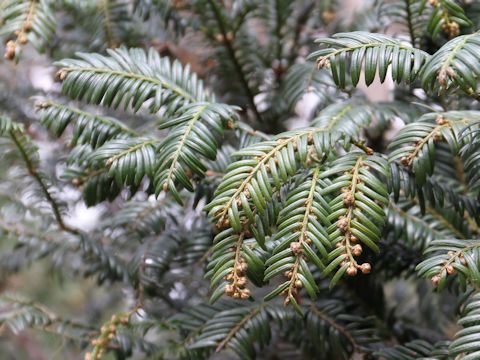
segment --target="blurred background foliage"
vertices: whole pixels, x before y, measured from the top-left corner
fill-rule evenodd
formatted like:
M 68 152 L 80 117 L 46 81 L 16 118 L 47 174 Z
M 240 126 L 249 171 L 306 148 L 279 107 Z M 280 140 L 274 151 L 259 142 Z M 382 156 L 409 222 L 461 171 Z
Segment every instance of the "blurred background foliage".
M 354 106 L 351 117 L 358 120 L 364 110 L 374 121 L 364 132 L 369 145 L 381 153 L 401 126 L 431 110 L 478 109 L 478 102 L 467 96 L 426 95 L 420 86 L 374 82 L 370 88 L 348 82 L 339 90 L 329 71 L 317 71 L 317 63 L 305 58 L 319 47 L 312 40 L 345 31 L 361 30 L 388 34 L 432 54 L 455 36 L 474 32 L 480 18 L 480 7 L 475 1 L 459 0 L 455 26 L 444 26 L 446 19 L 435 14 L 455 14 L 447 1 L 377 0 L 355 1 L 315 0 L 29 0 L 0 0 L 0 35 L 5 56 L 0 65 L 0 111 L 3 134 L 19 134 L 26 157 L 8 141 L 1 141 L 0 204 L 0 359 L 77 359 L 98 347 L 92 340 L 108 337 L 109 325 L 117 329 L 104 359 L 143 358 L 207 358 L 215 348 L 196 339 L 196 346 L 189 347 L 199 328 L 221 312 L 238 308 L 274 324 L 270 336 L 265 336 L 262 352 L 240 342 L 211 358 L 301 359 L 343 359 L 397 358 L 395 351 L 411 355 L 410 349 L 424 349 L 424 357 L 446 359 L 447 342 L 460 328 L 454 322 L 462 301 L 457 301 L 457 286 L 449 278 L 448 291 L 438 294 L 430 281 L 412 276 L 429 241 L 450 236 L 469 238 L 471 230 L 461 224 L 464 203 L 459 200 L 462 211 L 449 213 L 430 204 L 431 211 L 425 213 L 425 205 L 403 195 L 389 206 L 379 256 L 367 251 L 364 256 L 376 267 L 371 277 L 347 278 L 328 293 L 328 280 L 315 273 L 321 297 L 309 307 L 304 318 L 279 302 L 267 306 L 221 300 L 214 305 L 203 304 L 211 294 L 208 281 L 203 278 L 206 259 L 210 254 L 214 228 L 201 209 L 211 200 L 234 151 L 287 130 L 321 121 L 321 115 L 345 110 L 350 101 Z M 144 106 L 136 111 L 94 106 L 63 97 L 55 62 L 74 57 L 76 52 L 103 54 L 123 46 L 149 49 L 189 67 L 204 82 L 207 96 L 214 94 L 216 101 L 239 107 L 238 120 L 227 133 L 215 161 L 209 161 L 205 179 L 197 180 L 193 194 L 182 192 L 183 206 L 164 193 L 157 198 L 150 182 L 145 179 L 122 189 L 104 173 L 90 173 L 79 165 L 92 149 L 71 146 L 90 143 L 91 138 L 128 138 L 112 117 L 140 135 L 166 137 L 157 120 L 169 118 L 167 112 L 152 115 Z M 66 132 L 56 121 L 66 115 L 62 106 L 78 109 L 84 115 L 84 127 L 68 126 Z M 452 167 L 440 167 L 440 176 L 430 181 L 449 181 L 458 187 L 458 180 L 450 178 Z M 100 130 L 89 127 L 91 117 L 109 124 Z M 14 129 L 8 119 L 24 125 L 24 129 Z M 242 334 L 247 344 L 256 333 Z M 257 288 L 259 298 L 269 293 Z M 444 153 L 436 150 L 439 164 Z

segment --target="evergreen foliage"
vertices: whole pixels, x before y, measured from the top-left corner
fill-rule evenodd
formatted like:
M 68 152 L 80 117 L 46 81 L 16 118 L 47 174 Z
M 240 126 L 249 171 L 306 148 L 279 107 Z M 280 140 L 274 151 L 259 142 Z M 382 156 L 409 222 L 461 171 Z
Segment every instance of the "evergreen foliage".
M 480 359 L 480 174 L 480 38 L 478 25 L 480 7 L 465 0 L 402 0 L 366 1 L 350 22 L 340 18 L 338 1 L 276 0 L 171 0 L 87 0 L 0 0 L 0 34 L 5 45 L 5 70 L 13 59 L 20 70 L 38 50 L 56 70 L 56 80 L 62 84 L 45 94 L 7 83 L 0 68 L 0 106 L 0 216 L 2 292 L 0 299 L 0 328 L 16 335 L 31 328 L 64 338 L 60 356 L 82 356 L 86 359 L 145 357 L 159 359 L 207 359 L 220 352 L 222 358 L 263 359 Z M 101 302 L 86 295 L 81 306 L 98 315 L 80 321 L 56 313 L 43 304 L 10 291 L 8 278 L 45 265 L 63 281 L 74 282 L 81 276 L 94 278 L 111 300 Z M 101 211 L 90 228 L 75 218 L 75 209 L 84 204 Z M 387 94 L 382 101 L 371 101 L 370 85 Z M 25 98 L 36 94 L 34 106 Z M 0 349 L 6 335 L 0 331 Z

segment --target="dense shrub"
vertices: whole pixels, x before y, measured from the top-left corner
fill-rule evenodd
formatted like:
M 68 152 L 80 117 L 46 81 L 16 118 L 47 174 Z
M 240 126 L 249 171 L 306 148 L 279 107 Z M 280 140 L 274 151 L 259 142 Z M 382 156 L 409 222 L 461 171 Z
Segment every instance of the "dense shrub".
M 336 1 L 318 0 L 134 0 L 0 0 L 0 33 L 5 43 L 5 58 L 0 69 L 0 111 L 1 158 L 0 213 L 2 293 L 0 297 L 0 347 L 7 358 L 30 358 L 38 343 L 48 357 L 206 359 L 221 351 L 220 358 L 272 359 L 479 359 L 480 258 L 479 219 L 480 121 L 478 79 L 480 75 L 480 6 L 474 1 L 427 0 L 367 1 L 350 16 Z M 43 92 L 34 86 L 36 70 L 54 64 L 57 82 Z M 82 223 L 79 211 L 85 205 L 96 211 Z M 40 335 L 44 332 L 57 334 L 61 341 Z M 96 287 L 83 279 L 96 278 Z

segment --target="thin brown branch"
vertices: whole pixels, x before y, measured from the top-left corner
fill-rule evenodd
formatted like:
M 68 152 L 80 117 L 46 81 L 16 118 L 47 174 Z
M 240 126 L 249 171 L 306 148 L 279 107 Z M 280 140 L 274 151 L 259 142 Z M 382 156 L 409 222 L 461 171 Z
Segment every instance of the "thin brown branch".
M 247 322 L 264 309 L 265 305 L 263 305 L 259 307 L 248 313 L 236 326 L 231 329 L 225 338 L 218 346 L 216 350 L 217 353 L 221 351 L 230 341 L 235 335 L 245 324 Z
M 241 83 L 249 102 L 250 107 L 254 113 L 257 121 L 261 122 L 262 118 L 256 106 L 254 99 L 254 95 L 248 83 L 246 76 L 240 63 L 235 52 L 232 41 L 228 39 L 228 32 L 224 23 L 221 16 L 220 9 L 217 7 L 216 0 L 207 0 L 214 13 L 215 19 L 219 27 L 222 37 L 225 40 L 222 42 L 226 49 L 232 63 Z
M 79 231 L 65 224 L 60 211 L 60 207 L 56 200 L 52 196 L 47 186 L 39 174 L 37 169 L 13 131 L 10 131 L 10 136 L 12 140 L 16 146 L 19 150 L 22 157 L 27 167 L 28 172 L 36 181 L 40 187 L 46 199 L 50 204 L 54 214 L 54 216 L 60 228 L 61 229 L 77 235 L 79 234 Z
M 361 351 L 358 345 L 355 341 L 351 334 L 347 330 L 332 319 L 317 308 L 313 305 L 310 305 L 310 310 L 323 320 L 342 334 L 351 343 L 353 347 L 355 352 L 360 353 L 361 353 Z

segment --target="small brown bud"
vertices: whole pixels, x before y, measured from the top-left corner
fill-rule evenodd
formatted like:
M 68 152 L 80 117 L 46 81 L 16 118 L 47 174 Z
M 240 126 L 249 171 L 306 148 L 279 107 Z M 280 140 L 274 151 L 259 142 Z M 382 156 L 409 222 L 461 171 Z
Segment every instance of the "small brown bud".
M 237 290 L 233 295 L 232 297 L 235 299 L 236 299 L 240 298 L 240 294 Z
M 352 250 L 352 254 L 355 256 L 357 256 L 361 255 L 362 251 L 362 246 L 359 244 L 355 244 L 357 245 L 353 246 Z
M 301 288 L 303 284 L 302 283 L 300 280 L 296 280 L 294 284 L 295 287 L 297 288 Z
M 349 228 L 349 224 L 347 219 L 346 218 L 342 218 L 342 219 L 338 221 L 337 225 L 339 229 L 343 232 L 346 232 Z
M 51 105 L 47 102 L 39 102 L 35 104 L 35 106 L 42 109 L 45 108 L 49 107 Z
M 370 273 L 371 269 L 371 265 L 368 263 L 364 263 L 360 265 L 360 269 L 363 274 L 367 274 Z
M 435 131 L 433 135 L 433 140 L 437 142 L 443 140 L 443 136 L 439 131 Z M 446 123 L 449 121 L 447 120 L 444 122 Z
M 226 35 L 226 39 L 229 43 L 230 42 L 234 39 L 234 34 L 232 32 L 228 32 Z
M 319 70 L 323 68 L 323 67 L 327 67 L 327 64 L 329 64 L 329 61 L 327 57 L 319 57 L 317 60 L 317 66 Z M 309 144 L 311 144 L 310 142 L 309 140 Z
M 447 80 L 448 78 L 446 68 L 442 67 L 439 71 L 437 77 L 439 85 L 443 87 L 447 84 Z
M 432 283 L 436 286 L 439 284 L 440 280 L 440 276 L 436 275 L 431 278 Z
M 454 21 L 453 21 L 449 23 L 448 32 L 448 33 L 451 39 L 459 35 L 459 24 Z
M 27 32 L 31 30 L 32 29 L 32 25 L 31 21 L 25 21 L 23 25 L 23 30 Z
M 350 265 L 347 270 L 348 271 L 346 271 L 349 276 L 353 276 L 357 275 L 357 268 L 355 266 L 351 265 Z
M 445 267 L 445 268 L 447 272 L 447 273 L 451 275 L 455 273 L 455 269 L 454 268 L 451 264 L 447 264 Z
M 303 251 L 303 250 L 302 246 L 300 242 L 293 242 L 290 244 L 290 248 L 294 254 L 295 255 L 301 254 Z
M 4 57 L 8 60 L 12 60 L 15 58 L 16 50 L 16 44 L 13 40 L 9 40 L 6 45 L 6 49 Z
M 286 305 L 290 304 L 290 298 L 288 297 L 286 297 L 284 301 L 284 306 L 288 306 Z
M 167 192 L 169 188 L 169 186 L 167 182 L 165 182 L 162 187 L 163 191 Z M 220 221 L 217 223 L 217 227 L 220 228 L 222 227 L 222 221 Z
M 456 77 L 456 73 L 455 72 L 451 67 L 447 67 L 446 70 L 447 75 L 453 78 L 455 78 Z
M 225 287 L 225 293 L 228 295 L 232 295 L 234 293 L 234 289 L 233 285 L 230 284 L 226 284 Z
M 59 80 L 63 81 L 66 77 L 67 75 L 67 71 L 64 69 L 59 69 L 61 70 L 57 71 L 56 76 Z
M 246 279 L 245 277 L 241 277 L 237 282 L 237 286 L 242 287 L 246 285 Z
M 356 236 L 352 235 L 350 237 L 350 241 L 353 242 L 357 242 L 358 240 L 358 238 Z
M 436 124 L 441 125 L 445 124 L 445 119 L 443 115 L 441 114 L 439 114 L 436 118 Z
M 336 12 L 332 10 L 326 10 L 324 11 L 323 11 L 321 16 L 324 21 L 329 22 L 335 19 L 336 15 Z
M 19 38 L 18 36 L 18 41 L 22 44 L 26 44 L 28 41 L 27 37 L 23 34 L 20 34 Z
M 242 267 L 238 267 L 233 269 L 235 270 L 237 276 L 241 277 L 245 275 L 245 272 L 240 268 Z
M 349 206 L 354 204 L 355 203 L 355 199 L 352 193 L 348 192 L 343 195 L 343 201 L 345 205 Z

